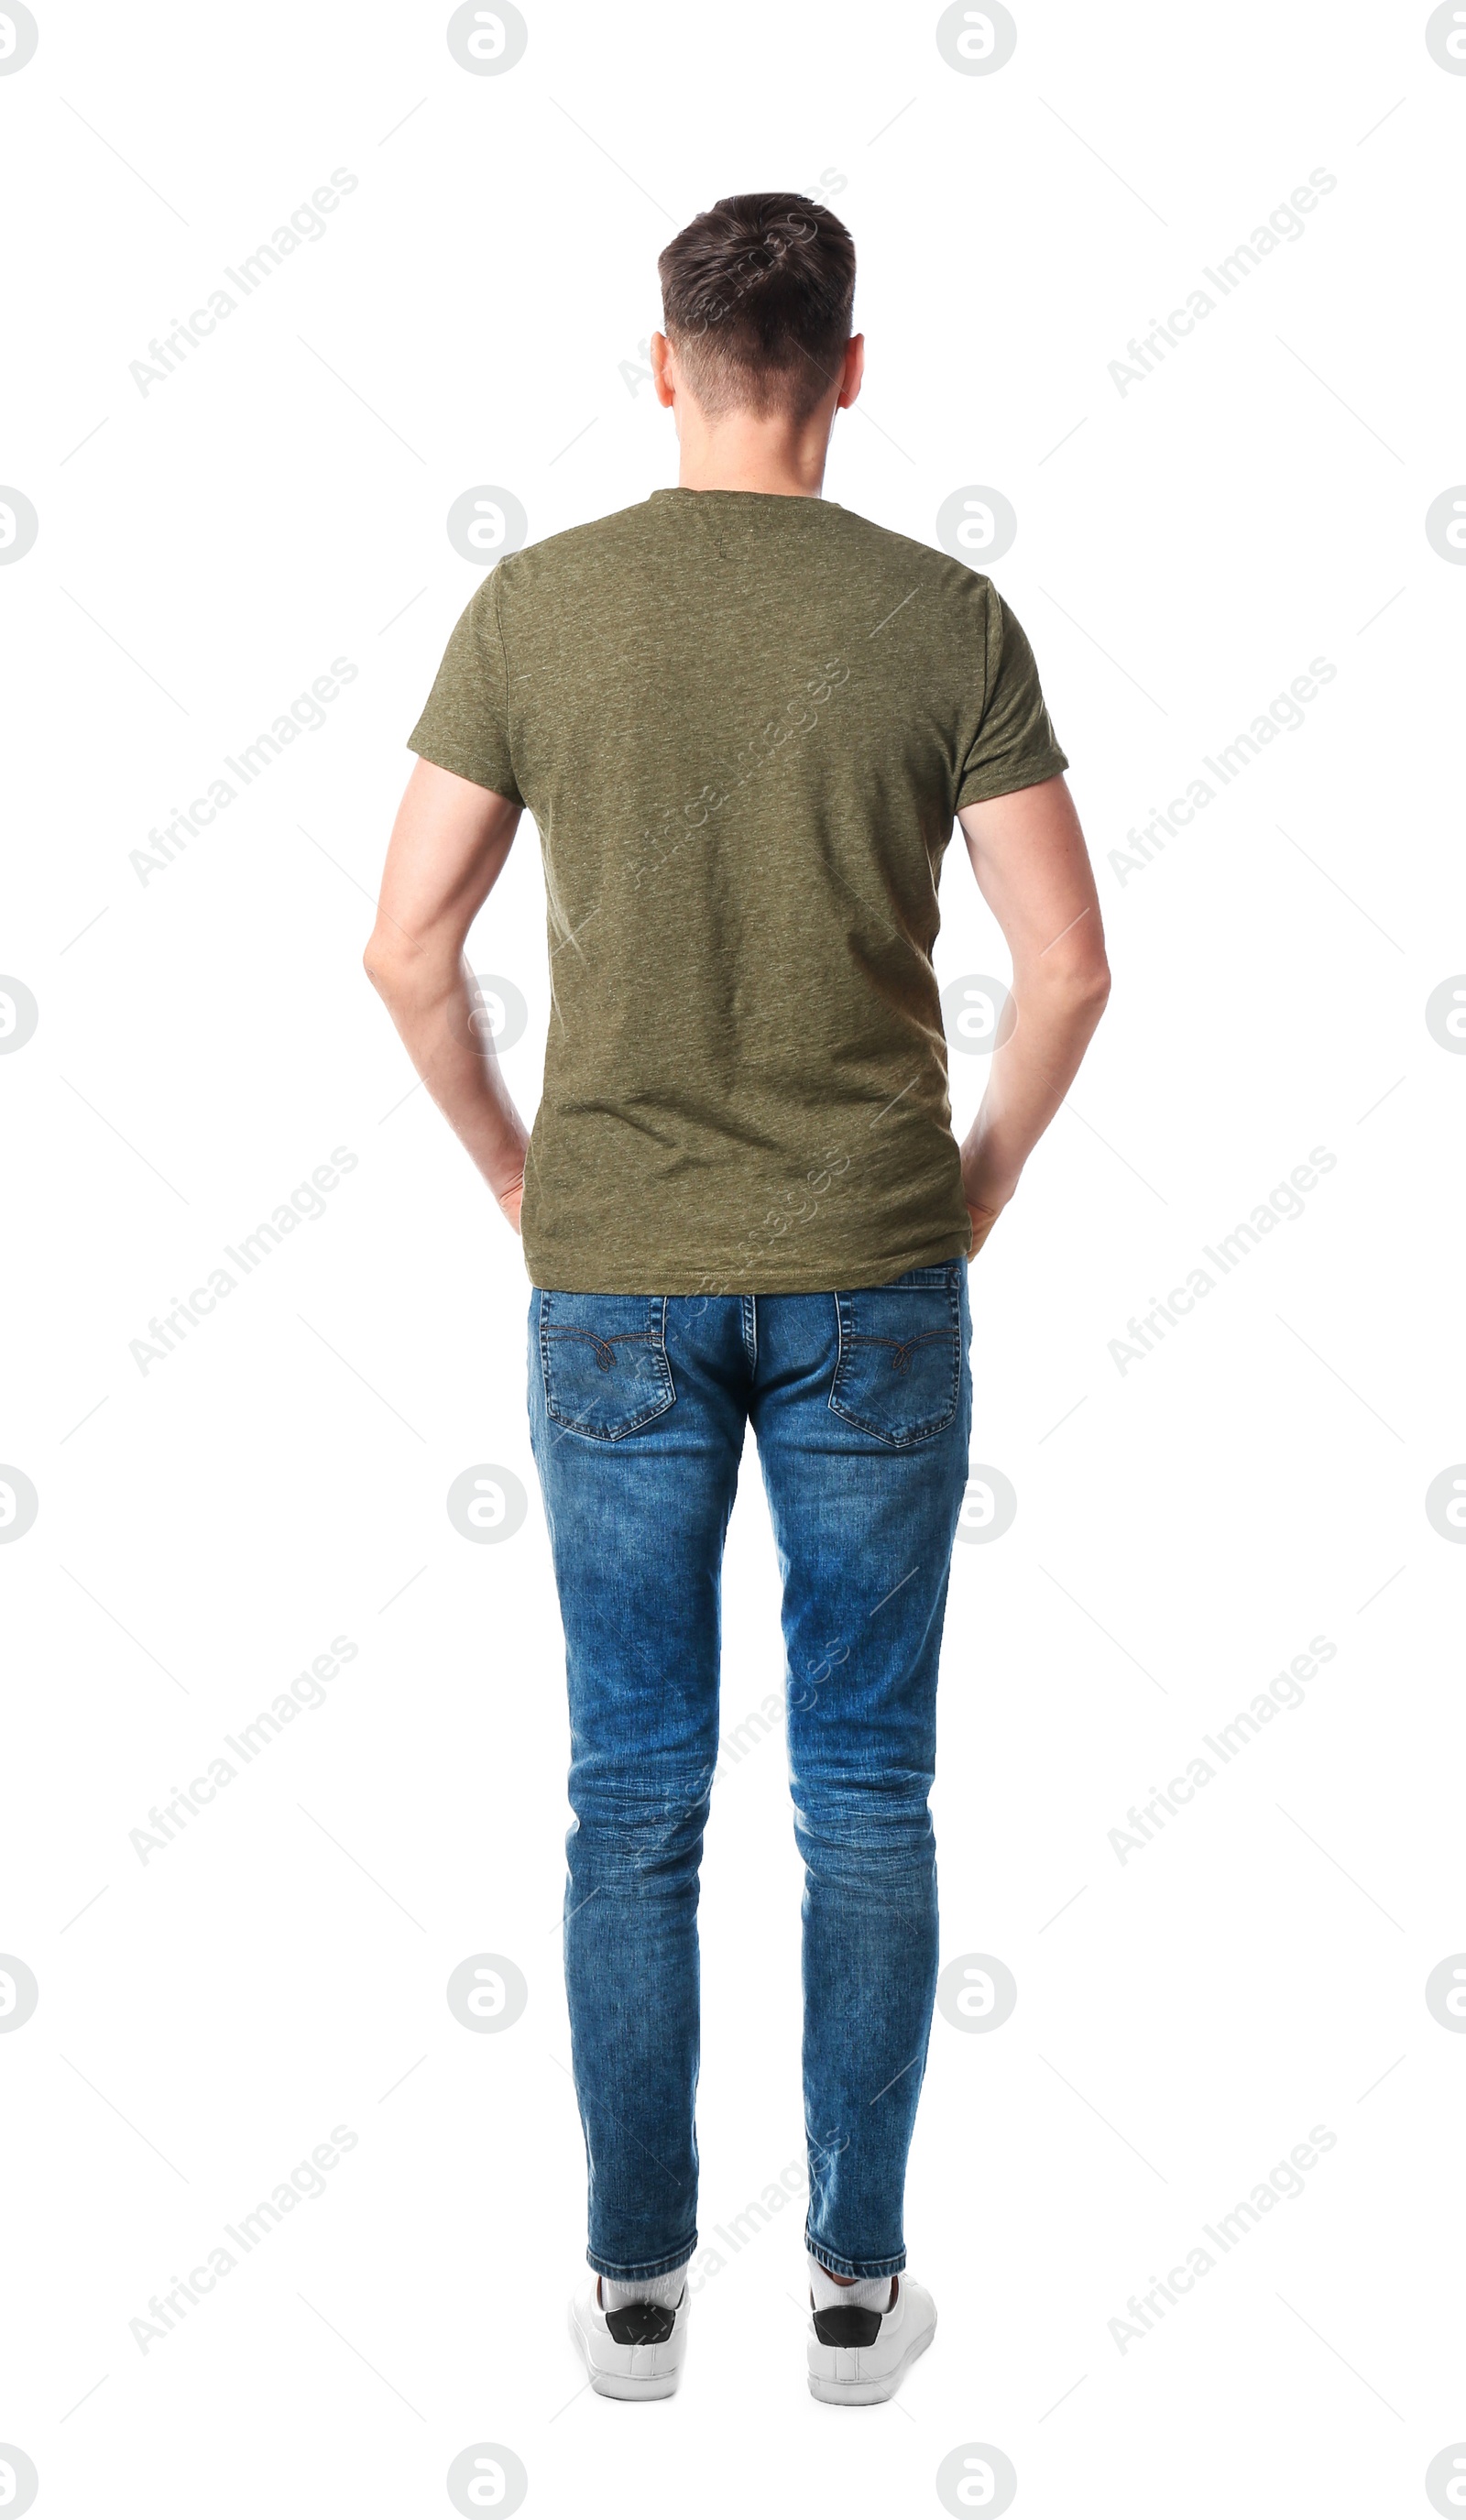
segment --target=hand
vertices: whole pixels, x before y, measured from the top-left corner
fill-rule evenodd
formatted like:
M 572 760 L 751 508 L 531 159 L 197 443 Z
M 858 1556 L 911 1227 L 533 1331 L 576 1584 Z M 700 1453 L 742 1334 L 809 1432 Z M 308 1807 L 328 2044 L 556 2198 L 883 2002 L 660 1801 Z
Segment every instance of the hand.
M 968 1142 L 962 1148 L 962 1182 L 971 1234 L 968 1261 L 975 1259 L 1001 1214 L 1011 1200 L 1017 1189 L 1017 1176 L 999 1172 L 985 1156 L 985 1149 Z
M 521 1233 L 520 1215 L 523 1190 L 523 1180 L 522 1175 L 504 1190 L 496 1193 L 497 1202 L 508 1223 L 516 1234 Z
M 967 1256 L 969 1265 L 977 1256 L 1001 1212 L 1000 1209 L 977 1206 L 968 1200 L 967 1207 L 971 1228 L 972 1239 Z

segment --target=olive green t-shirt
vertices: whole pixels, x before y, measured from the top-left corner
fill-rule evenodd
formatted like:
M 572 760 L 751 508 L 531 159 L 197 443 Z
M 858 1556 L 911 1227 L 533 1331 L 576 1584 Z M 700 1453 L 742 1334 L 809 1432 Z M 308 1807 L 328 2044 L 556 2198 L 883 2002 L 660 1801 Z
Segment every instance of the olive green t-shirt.
M 939 928 L 938 876 L 958 807 L 1043 782 L 1065 769 L 1023 629 L 991 583 L 956 561 L 819 498 L 676 488 L 504 558 L 459 618 L 410 747 L 426 760 L 527 806 L 541 832 L 553 1003 L 541 1101 L 526 1164 L 521 1229 L 530 1278 L 545 1289 L 660 1294 L 810 1291 L 875 1284 L 967 1252 L 971 1236 L 951 1122 L 944 1033 L 931 951 Z

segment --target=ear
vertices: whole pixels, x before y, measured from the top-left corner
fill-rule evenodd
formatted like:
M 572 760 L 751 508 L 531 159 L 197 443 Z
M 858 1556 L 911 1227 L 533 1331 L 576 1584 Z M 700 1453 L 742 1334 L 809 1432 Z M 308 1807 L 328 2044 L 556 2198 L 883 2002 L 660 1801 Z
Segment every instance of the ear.
M 653 331 L 648 343 L 654 390 L 660 404 L 667 408 L 673 407 L 681 381 L 677 371 L 675 350 L 663 334 Z
M 863 380 L 865 361 L 865 343 L 863 335 L 857 333 L 846 345 L 841 385 L 836 404 L 837 409 L 850 407 L 858 397 Z

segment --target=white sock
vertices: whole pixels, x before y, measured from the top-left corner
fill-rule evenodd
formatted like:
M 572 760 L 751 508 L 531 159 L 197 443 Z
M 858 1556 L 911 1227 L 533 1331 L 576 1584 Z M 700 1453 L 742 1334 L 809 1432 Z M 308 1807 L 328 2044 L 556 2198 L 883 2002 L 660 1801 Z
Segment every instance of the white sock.
M 893 2297 L 893 2277 L 883 2276 L 847 2283 L 838 2281 L 811 2254 L 808 2258 L 811 2289 L 815 2308 L 821 2311 L 840 2306 L 876 2310 L 884 2314 L 890 2306 Z
M 651 2278 L 621 2282 L 607 2276 L 600 2276 L 600 2298 L 602 2308 L 608 2311 L 623 2308 L 635 2302 L 651 2302 L 675 2310 L 681 2300 L 687 2278 L 687 2264 L 671 2272 Z

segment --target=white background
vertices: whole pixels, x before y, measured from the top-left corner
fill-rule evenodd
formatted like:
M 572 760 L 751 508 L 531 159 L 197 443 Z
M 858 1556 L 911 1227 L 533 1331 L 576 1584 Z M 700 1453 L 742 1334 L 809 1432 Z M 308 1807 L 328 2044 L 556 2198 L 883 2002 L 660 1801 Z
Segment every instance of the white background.
M 938 2462 L 967 2442 L 1003 2450 L 1025 2513 L 1426 2513 L 1426 2464 L 1464 2436 L 1461 2091 L 1466 2046 L 1427 2010 L 1426 1974 L 1466 1943 L 1460 1813 L 1460 1552 L 1426 1520 L 1427 1484 L 1466 1453 L 1458 1342 L 1462 1062 L 1427 1031 L 1426 997 L 1466 964 L 1456 791 L 1445 767 L 1466 579 L 1426 541 L 1426 507 L 1466 473 L 1453 339 L 1465 84 L 1430 58 L 1421 7 L 1022 7 L 1015 57 L 992 77 L 949 68 L 928 8 L 534 6 L 524 60 L 502 77 L 459 68 L 438 7 L 45 8 L 35 59 L 0 83 L 10 368 L 0 476 L 34 503 L 36 547 L 0 575 L 11 853 L 0 967 L 35 995 L 35 1037 L 4 1058 L 10 1351 L 0 1452 L 38 1491 L 35 1527 L 0 1552 L 6 1604 L 0 1946 L 35 1972 L 38 2007 L 0 2047 L 7 2155 L 0 2434 L 36 2463 L 42 2512 L 446 2512 L 449 2460 L 477 2441 L 515 2451 L 536 2511 L 938 2509 Z M 868 382 L 834 433 L 828 495 L 921 540 L 954 488 L 1000 487 L 1019 527 L 995 575 L 1031 634 L 1098 870 L 1116 989 L 1090 1059 L 974 1276 L 977 1460 L 1004 1470 L 1019 1510 L 1001 1541 L 955 1552 L 936 1794 L 946 1958 L 995 1954 L 1017 1978 L 1017 2010 L 988 2036 L 937 2021 L 908 2196 L 909 2244 L 942 2326 L 894 2407 L 844 2420 L 805 2393 L 799 2204 L 705 2275 L 681 2397 L 634 2413 L 583 2392 L 562 2314 L 583 2251 L 583 2166 L 557 1961 L 566 1744 L 558 1625 L 525 1426 L 521 1254 L 412 1075 L 359 966 L 411 727 L 475 572 L 447 542 L 449 503 L 484 481 L 513 490 L 538 539 L 676 479 L 673 427 L 637 372 L 663 243 L 720 194 L 775 185 L 824 191 L 856 235 Z M 704 1868 L 703 2233 L 710 2238 L 798 2156 L 798 1873 L 776 1737 L 719 1784 Z M 725 1724 L 780 1687 L 776 1572 L 751 1448 L 730 1546 Z M 507 1072 L 533 1108 L 547 1005 L 540 868 L 528 820 L 471 947 L 531 1008 Z M 1109 1833 L 1318 1635 L 1336 1656 L 1162 1834 L 1121 1864 Z M 176 372 L 142 394 L 128 368 L 339 167 L 358 189 Z M 174 1841 L 141 1861 L 129 1834 L 339 1635 L 358 1656 Z M 1337 187 L 1152 375 L 1121 395 L 1108 365 L 1321 166 Z M 187 852 L 143 881 L 131 855 L 340 655 L 357 678 Z M 129 1345 L 340 1146 L 357 1168 L 174 1352 L 141 1372 Z M 359 2138 L 325 2185 L 144 2353 L 128 2326 L 339 2125 Z M 1336 677 L 1163 855 L 1122 879 L 1109 855 L 1320 655 Z M 1335 1168 L 1163 1342 L 1122 1373 L 1109 1345 L 1319 1146 Z M 1319 2125 L 1338 2138 L 1304 2183 L 1123 2353 L 1109 2324 Z M 474 2037 L 447 2009 L 448 1971 L 474 1952 L 510 1956 L 530 1987 L 517 2024 Z M 449 1481 L 479 1462 L 512 1470 L 531 1502 L 512 1541 L 473 1547 L 447 1520 Z M 942 979 L 1006 968 L 958 850 L 945 877 Z M 953 1056 L 958 1125 L 977 1104 L 982 1058 Z

